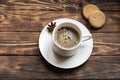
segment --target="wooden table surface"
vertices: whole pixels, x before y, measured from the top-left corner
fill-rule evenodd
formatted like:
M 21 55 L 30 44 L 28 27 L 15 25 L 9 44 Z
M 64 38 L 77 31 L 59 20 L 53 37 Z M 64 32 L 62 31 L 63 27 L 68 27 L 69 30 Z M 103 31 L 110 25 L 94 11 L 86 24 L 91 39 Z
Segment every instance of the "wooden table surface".
M 105 79 L 103 78 L 110 79 L 120 79 L 120 4 L 119 0 L 0 0 L 0 15 L 3 15 L 3 17 L 0 17 L 0 79 L 18 79 L 16 78 L 23 79 Z M 89 29 L 93 36 L 94 44 L 94 48 L 92 54 L 86 63 L 81 66 L 74 69 L 67 70 L 59 69 L 55 67 L 54 67 L 45 61 L 41 54 L 39 50 L 38 43 L 39 35 L 42 30 L 47 23 L 53 20 L 60 18 L 71 18 L 79 21 L 82 23 Z M 107 16 L 107 20 L 105 25 L 100 29 L 92 29 L 88 22 L 83 17 L 81 13 L 82 11 L 82 6 L 89 3 L 92 3 L 97 5 L 105 14 Z

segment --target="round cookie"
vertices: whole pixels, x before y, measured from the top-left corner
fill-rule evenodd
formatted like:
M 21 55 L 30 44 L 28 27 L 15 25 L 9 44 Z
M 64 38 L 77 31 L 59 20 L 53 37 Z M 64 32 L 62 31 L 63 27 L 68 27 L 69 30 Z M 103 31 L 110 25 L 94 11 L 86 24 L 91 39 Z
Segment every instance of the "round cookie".
M 1 14 L 0 15 L 0 21 L 3 21 L 5 18 L 5 16 Z
M 89 18 L 89 23 L 90 23 L 92 27 L 96 28 L 100 28 L 101 27 L 105 24 L 106 18 L 105 14 L 101 11 L 97 10 L 96 10 L 92 12 Z
M 99 9 L 96 5 L 90 4 L 86 5 L 83 9 L 83 16 L 87 19 L 88 19 L 92 11 L 96 10 L 100 10 Z

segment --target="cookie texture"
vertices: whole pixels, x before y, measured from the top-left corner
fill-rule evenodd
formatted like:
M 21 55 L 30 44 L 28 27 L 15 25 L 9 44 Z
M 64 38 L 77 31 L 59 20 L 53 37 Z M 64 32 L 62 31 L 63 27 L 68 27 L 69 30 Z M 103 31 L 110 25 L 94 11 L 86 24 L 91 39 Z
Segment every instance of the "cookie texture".
M 88 19 L 92 11 L 96 10 L 100 10 L 99 9 L 96 5 L 92 4 L 87 4 L 89 5 L 84 6 L 83 11 L 83 16 L 87 19 Z
M 97 28 L 98 28 L 102 27 L 105 23 L 106 19 L 105 15 L 102 11 L 98 10 L 96 10 L 92 12 L 89 18 L 89 23 L 90 23 L 92 27 Z

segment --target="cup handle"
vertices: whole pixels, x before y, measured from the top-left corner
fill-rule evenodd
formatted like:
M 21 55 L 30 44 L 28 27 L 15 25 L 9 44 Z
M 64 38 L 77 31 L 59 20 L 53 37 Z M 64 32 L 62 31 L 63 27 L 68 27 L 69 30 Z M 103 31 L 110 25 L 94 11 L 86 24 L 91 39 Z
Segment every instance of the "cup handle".
M 84 42 L 89 40 L 93 37 L 92 36 L 91 34 L 87 35 L 84 35 L 82 38 L 82 42 Z
M 90 34 L 86 35 L 85 34 L 82 38 L 82 40 L 81 43 L 82 41 L 81 47 L 84 47 L 86 44 L 83 42 L 90 40 L 92 37 L 92 35 Z

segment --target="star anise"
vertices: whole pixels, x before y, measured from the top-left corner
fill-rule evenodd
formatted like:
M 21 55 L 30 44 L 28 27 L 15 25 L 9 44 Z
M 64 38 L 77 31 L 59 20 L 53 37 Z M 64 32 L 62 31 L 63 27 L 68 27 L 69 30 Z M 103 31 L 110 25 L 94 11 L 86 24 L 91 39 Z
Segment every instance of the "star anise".
M 53 30 L 56 26 L 56 22 L 53 23 L 52 21 L 50 25 L 47 25 L 50 27 L 47 28 L 49 32 L 52 32 Z

